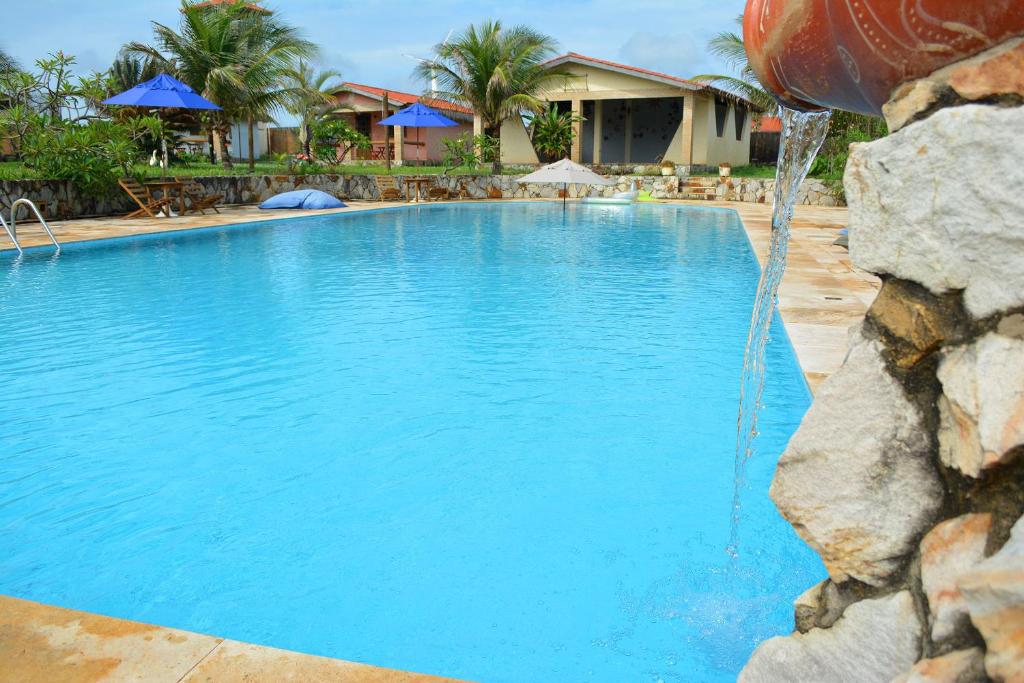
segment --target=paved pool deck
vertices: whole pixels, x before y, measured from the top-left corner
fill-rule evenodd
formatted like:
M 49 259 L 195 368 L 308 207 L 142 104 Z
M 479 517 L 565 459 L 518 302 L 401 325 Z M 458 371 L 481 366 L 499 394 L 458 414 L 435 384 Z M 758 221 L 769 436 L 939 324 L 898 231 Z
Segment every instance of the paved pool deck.
M 142 681 L 161 683 L 228 681 L 256 683 L 283 681 L 365 683 L 442 683 L 448 679 L 308 655 L 46 605 L 0 595 L 0 680 L 20 683 Z M 803 371 L 812 390 L 840 366 L 845 355 L 848 328 L 862 317 L 881 286 L 877 278 L 852 266 L 845 249 L 831 244 L 847 220 L 846 208 L 798 207 L 795 216 L 787 271 L 780 288 L 780 310 Z M 360 211 L 408 204 L 352 201 L 346 209 L 306 212 L 260 211 L 254 207 L 222 207 L 222 213 L 175 218 L 127 220 L 108 218 L 56 222 L 51 225 L 60 242 L 65 243 L 312 215 Z M 667 202 L 676 204 L 733 209 L 737 212 L 763 265 L 770 237 L 770 206 L 733 202 Z M 19 224 L 19 236 L 25 247 L 49 244 L 38 223 Z M 6 235 L 1 235 L 0 247 L 7 249 Z

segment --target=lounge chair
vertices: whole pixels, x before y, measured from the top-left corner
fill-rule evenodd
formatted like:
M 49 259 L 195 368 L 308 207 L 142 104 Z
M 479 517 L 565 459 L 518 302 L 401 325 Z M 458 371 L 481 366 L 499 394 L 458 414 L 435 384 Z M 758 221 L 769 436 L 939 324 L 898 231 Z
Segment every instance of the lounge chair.
M 398 187 L 394 176 L 388 175 L 379 175 L 375 177 L 380 201 L 391 200 L 398 200 L 402 198 L 402 193 Z
M 448 188 L 441 186 L 437 186 L 428 189 L 427 194 L 427 200 L 449 200 L 450 194 Z
M 196 211 L 205 216 L 205 209 L 212 209 L 219 214 L 216 204 L 224 199 L 224 195 L 220 194 L 207 194 L 203 186 L 194 180 L 185 183 L 184 190 L 186 197 L 189 202 L 188 210 L 196 212 Z
M 172 198 L 166 196 L 159 199 L 154 198 L 146 187 L 134 179 L 120 179 L 118 184 L 140 208 L 122 217 L 128 219 L 144 216 L 156 218 L 158 213 L 168 208 L 172 202 Z

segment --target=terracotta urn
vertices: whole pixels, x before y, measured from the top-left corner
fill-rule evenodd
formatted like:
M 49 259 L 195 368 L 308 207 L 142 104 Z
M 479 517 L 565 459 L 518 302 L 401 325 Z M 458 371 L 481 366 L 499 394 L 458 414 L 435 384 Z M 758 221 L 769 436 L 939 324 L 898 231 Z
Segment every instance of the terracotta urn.
M 894 89 L 902 83 L 928 75 L 938 69 L 989 49 L 1011 38 L 1024 35 L 1024 0 L 748 0 L 744 16 L 744 39 L 750 64 L 763 85 L 784 103 L 799 110 L 834 108 L 879 115 Z

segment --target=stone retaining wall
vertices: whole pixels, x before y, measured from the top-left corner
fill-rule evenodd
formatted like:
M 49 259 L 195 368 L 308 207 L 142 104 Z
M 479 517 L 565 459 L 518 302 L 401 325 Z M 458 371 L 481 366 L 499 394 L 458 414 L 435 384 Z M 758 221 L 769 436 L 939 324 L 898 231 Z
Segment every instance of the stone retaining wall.
M 225 204 L 248 204 L 257 203 L 275 194 L 300 188 L 318 189 L 342 198 L 374 200 L 379 196 L 374 175 L 319 174 L 303 176 L 211 176 L 194 178 L 207 192 L 223 195 Z M 105 196 L 85 195 L 76 191 L 70 182 L 53 180 L 0 180 L 0 207 L 9 207 L 14 199 L 26 197 L 44 206 L 48 218 L 62 219 L 123 214 L 134 208 L 129 198 L 119 189 Z M 444 187 L 454 197 L 523 199 L 559 197 L 560 187 L 549 185 L 521 185 L 513 175 L 444 176 L 434 176 L 430 187 Z M 602 187 L 572 188 L 569 196 L 610 196 L 616 192 L 628 190 L 633 183 L 660 199 L 687 199 L 686 179 L 673 176 L 614 176 L 615 185 Z M 775 180 L 734 178 L 717 184 L 713 198 L 726 201 L 770 202 Z M 832 206 L 838 203 L 821 181 L 808 180 L 800 189 L 799 203 Z M 403 177 L 410 174 L 395 174 L 399 186 L 404 187 Z M 713 183 L 717 179 L 700 179 Z
M 779 462 L 769 494 L 780 511 L 823 560 L 829 577 L 795 600 L 795 634 L 762 642 L 739 677 L 740 683 L 785 681 L 928 682 L 1024 681 L 1024 193 L 1024 174 L 1017 153 L 1024 135 L 1024 106 L 976 105 L 947 93 L 941 101 L 958 105 L 902 118 L 914 122 L 877 141 L 853 146 L 844 181 L 850 202 L 850 254 L 855 265 L 880 275 L 885 283 L 862 324 L 852 331 L 848 357 L 841 369 L 825 382 Z

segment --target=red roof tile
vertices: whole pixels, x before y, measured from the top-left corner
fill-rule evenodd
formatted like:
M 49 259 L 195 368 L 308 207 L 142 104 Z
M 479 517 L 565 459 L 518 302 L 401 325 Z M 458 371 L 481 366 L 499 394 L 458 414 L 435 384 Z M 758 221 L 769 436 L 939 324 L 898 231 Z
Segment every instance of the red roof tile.
M 675 76 L 638 67 L 618 63 L 603 59 L 588 56 L 573 52 L 569 52 L 564 55 L 559 56 L 549 60 L 549 63 L 561 60 L 570 60 L 574 59 L 587 62 L 590 62 L 610 67 L 677 82 L 684 85 L 696 88 L 704 87 L 702 84 Z
M 618 63 L 603 59 L 588 56 L 573 52 L 569 52 L 551 59 L 545 64 L 553 64 L 568 61 L 576 61 L 595 64 L 617 70 L 631 72 L 640 75 L 674 83 L 693 89 L 707 90 L 736 99 L 747 101 L 746 99 L 706 84 L 651 70 Z
M 434 100 L 430 98 L 426 98 L 413 94 L 369 85 L 346 82 L 342 84 L 344 89 L 349 89 L 378 98 L 383 98 L 384 92 L 388 93 L 389 101 L 410 105 L 419 102 L 435 108 L 469 115 L 473 115 L 473 110 L 464 106 L 443 100 Z
M 780 117 L 770 116 L 763 116 L 759 119 L 755 119 L 752 123 L 752 129 L 756 132 L 774 133 L 782 131 L 782 123 Z

